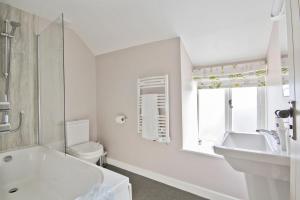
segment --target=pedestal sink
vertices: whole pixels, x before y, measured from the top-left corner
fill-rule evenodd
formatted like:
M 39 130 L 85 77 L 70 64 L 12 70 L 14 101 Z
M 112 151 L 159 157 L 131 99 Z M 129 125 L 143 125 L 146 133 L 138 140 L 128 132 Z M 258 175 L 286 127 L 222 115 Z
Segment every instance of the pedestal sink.
M 223 141 L 219 145 L 215 145 L 214 148 L 215 153 L 224 156 L 225 160 L 236 170 L 244 173 L 245 175 L 248 190 L 249 200 L 289 200 L 289 191 L 290 169 L 290 159 L 287 152 L 282 152 L 279 145 L 266 135 L 254 133 L 253 134 L 245 133 L 235 133 L 231 132 L 226 134 Z

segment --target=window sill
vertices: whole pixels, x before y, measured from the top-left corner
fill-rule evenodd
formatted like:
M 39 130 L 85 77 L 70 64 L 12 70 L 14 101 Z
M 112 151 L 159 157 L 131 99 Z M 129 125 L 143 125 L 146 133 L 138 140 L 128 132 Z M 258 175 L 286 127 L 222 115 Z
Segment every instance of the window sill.
M 198 145 L 194 147 L 183 147 L 180 151 L 187 152 L 200 155 L 214 158 L 223 159 L 224 159 L 224 157 L 220 155 L 214 153 L 213 148 L 212 146 L 202 146 Z

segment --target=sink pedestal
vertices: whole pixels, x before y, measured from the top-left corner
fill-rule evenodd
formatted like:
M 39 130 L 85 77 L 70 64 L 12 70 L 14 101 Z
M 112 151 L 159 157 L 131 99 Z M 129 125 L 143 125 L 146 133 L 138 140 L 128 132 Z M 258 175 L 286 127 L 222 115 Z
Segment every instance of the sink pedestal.
M 259 176 L 247 174 L 245 174 L 246 181 L 248 190 L 249 200 L 289 200 L 289 181 L 278 180 L 274 179 L 269 179 L 266 177 Z
M 236 170 L 244 173 L 247 185 L 249 200 L 289 200 L 290 185 L 289 178 L 290 170 L 288 165 L 284 165 L 277 161 L 277 164 L 272 163 L 268 163 L 268 157 L 260 158 L 256 154 L 255 159 L 250 160 L 243 158 L 236 158 L 228 156 L 225 156 L 225 160 Z M 275 159 L 272 160 L 275 161 Z
M 290 180 L 290 156 L 285 152 L 277 151 L 278 147 L 276 142 L 269 141 L 266 136 L 258 134 L 234 133 L 228 133 L 225 137 L 221 145 L 215 145 L 214 148 L 215 153 L 223 155 L 226 161 L 236 170 L 245 174 L 246 181 L 248 190 L 249 200 L 290 200 L 289 194 L 290 188 L 289 182 Z

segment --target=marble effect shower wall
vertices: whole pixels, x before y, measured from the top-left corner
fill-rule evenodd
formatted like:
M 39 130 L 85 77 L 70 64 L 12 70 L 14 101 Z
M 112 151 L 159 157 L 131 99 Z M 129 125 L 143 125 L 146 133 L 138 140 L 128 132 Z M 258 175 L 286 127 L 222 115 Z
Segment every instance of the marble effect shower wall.
M 4 20 L 10 20 L 20 22 L 21 26 L 15 31 L 15 36 L 12 40 L 11 60 L 9 98 L 11 105 L 11 109 L 9 113 L 9 118 L 12 128 L 17 128 L 19 121 L 19 113 L 24 111 L 22 127 L 18 131 L 4 134 L 0 132 L 0 151 L 4 151 L 15 148 L 20 147 L 33 145 L 37 143 L 38 127 L 38 101 L 37 50 L 37 38 L 36 34 L 37 18 L 31 14 L 10 6 L 6 4 L 0 3 L 0 28 L 2 33 L 5 29 L 4 24 Z M 0 100 L 3 101 L 5 90 L 5 80 L 2 71 L 4 67 L 5 41 L 3 37 L 0 38 L 0 68 L 1 72 L 0 79 Z

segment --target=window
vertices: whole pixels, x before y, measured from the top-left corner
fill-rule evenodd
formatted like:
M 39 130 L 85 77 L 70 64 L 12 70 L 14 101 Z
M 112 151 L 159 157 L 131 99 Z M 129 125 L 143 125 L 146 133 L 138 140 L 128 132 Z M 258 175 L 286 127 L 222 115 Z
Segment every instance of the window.
M 226 108 L 225 104 L 226 100 L 226 89 L 203 89 L 198 91 L 198 107 L 199 135 L 199 139 L 204 142 L 213 144 L 218 141 L 222 137 L 226 130 Z
M 244 87 L 240 88 L 234 88 L 228 89 L 224 88 L 220 89 L 202 89 L 198 90 L 198 110 L 199 140 L 199 145 L 212 146 L 217 142 L 221 141 L 226 131 L 243 132 L 253 132 L 260 127 L 259 118 L 260 113 L 263 112 L 264 104 L 260 103 L 264 98 L 264 93 L 261 88 L 253 87 Z
M 232 117 L 232 126 L 231 130 L 235 132 L 253 132 L 258 128 L 257 124 L 258 114 L 257 105 L 258 107 L 257 100 L 257 88 L 253 87 L 248 87 L 250 88 L 235 88 L 231 89 L 231 93 L 232 105 L 231 109 Z

